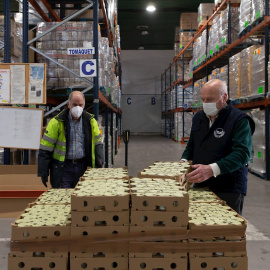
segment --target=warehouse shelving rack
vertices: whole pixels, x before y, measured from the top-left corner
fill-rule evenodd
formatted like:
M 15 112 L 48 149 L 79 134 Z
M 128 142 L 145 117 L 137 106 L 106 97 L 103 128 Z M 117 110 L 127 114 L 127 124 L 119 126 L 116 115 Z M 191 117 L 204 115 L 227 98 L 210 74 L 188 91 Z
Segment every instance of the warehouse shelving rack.
M 110 26 L 112 22 L 116 26 L 116 17 L 114 17 L 114 21 L 110 22 L 107 15 L 106 5 L 107 1 L 103 0 L 90 0 L 80 1 L 88 4 L 86 6 L 67 18 L 60 18 L 62 13 L 60 9 L 60 17 L 57 15 L 52 7 L 58 4 L 63 4 L 74 3 L 74 1 L 64 0 L 46 0 L 42 1 L 45 5 L 49 12 L 49 16 L 42 10 L 36 1 L 32 0 L 22 0 L 23 8 L 23 62 L 28 63 L 28 47 L 52 62 L 71 73 L 77 77 L 81 76 L 43 53 L 32 46 L 32 43 L 48 33 L 52 31 L 66 22 L 71 20 L 83 12 L 90 8 L 93 8 L 93 33 L 94 47 L 98 48 L 98 21 L 99 2 L 101 7 L 104 19 L 106 31 L 106 36 L 108 37 L 110 47 L 113 47 L 115 55 L 118 60 L 118 67 L 116 72 L 120 79 L 120 87 L 121 85 L 121 72 L 120 51 L 116 49 L 113 44 L 112 32 Z M 99 91 L 98 76 L 98 51 L 96 48 L 94 58 L 97 59 L 97 77 L 94 77 L 94 83 L 85 78 L 80 78 L 89 84 L 89 86 L 81 91 L 86 97 L 93 96 L 93 112 L 96 120 L 98 120 L 100 105 L 100 103 L 105 105 L 105 119 L 109 118 L 109 113 L 112 119 L 114 114 L 116 114 L 116 129 L 119 130 L 119 126 L 121 126 L 121 114 L 122 112 L 120 108 L 115 108 L 105 96 Z M 28 42 L 28 31 L 29 25 L 28 21 L 29 11 L 29 1 L 46 23 L 53 20 L 50 18 L 52 18 L 59 23 Z M 4 63 L 10 63 L 10 0 L 4 0 L 5 31 L 4 40 L 4 45 L 1 41 L 0 48 L 5 48 L 4 59 Z M 67 101 L 61 102 L 61 99 L 67 99 L 68 94 L 74 89 L 71 88 L 65 89 L 64 94 L 49 95 L 48 100 L 51 109 L 43 115 L 47 117 L 60 108 L 66 105 Z M 105 131 L 105 167 L 108 167 L 108 147 L 109 143 L 108 138 L 108 130 L 109 121 L 106 122 Z M 10 164 L 10 149 L 4 149 L 4 164 Z M 110 123 L 111 129 L 112 163 L 113 165 L 113 145 L 119 145 L 113 142 L 113 120 Z M 23 164 L 28 164 L 28 151 L 24 149 L 24 159 Z M 118 137 L 114 139 L 118 141 Z M 56 107 L 51 107 L 56 105 Z
M 230 14 L 231 0 L 224 0 L 215 10 L 213 13 L 203 26 L 198 30 L 194 36 L 185 47 L 173 60 L 169 67 L 161 77 L 163 78 L 177 60 L 182 56 L 185 51 L 194 41 L 208 26 L 209 21 L 211 21 L 218 12 L 227 6 L 229 11 L 228 43 L 226 47 L 211 58 L 208 59 L 194 70 L 192 80 L 183 85 L 185 87 L 193 85 L 195 81 L 209 75 L 214 68 L 221 67 L 227 64 L 229 70 L 229 58 L 243 49 L 245 49 L 237 46 L 249 38 L 254 37 L 262 36 L 264 40 L 265 50 L 265 90 L 263 95 L 263 99 L 257 100 L 251 100 L 238 104 L 234 104 L 234 107 L 245 110 L 246 109 L 262 108 L 265 109 L 265 132 L 266 160 L 266 179 L 270 181 L 270 152 L 269 154 L 270 146 L 270 116 L 269 118 L 270 101 L 268 93 L 268 73 L 269 51 L 269 27 L 270 23 L 269 8 L 269 1 L 265 1 L 265 15 L 262 21 L 242 35 L 232 43 L 230 38 Z M 164 88 L 163 83 L 161 90 L 163 94 L 170 90 L 182 81 L 178 81 L 166 88 Z M 168 112 L 164 112 L 166 115 L 175 111 L 175 110 Z M 228 73 L 228 83 L 229 81 L 229 71 Z M 228 85 L 228 93 L 229 91 L 229 83 Z M 197 110 L 193 110 L 195 113 Z

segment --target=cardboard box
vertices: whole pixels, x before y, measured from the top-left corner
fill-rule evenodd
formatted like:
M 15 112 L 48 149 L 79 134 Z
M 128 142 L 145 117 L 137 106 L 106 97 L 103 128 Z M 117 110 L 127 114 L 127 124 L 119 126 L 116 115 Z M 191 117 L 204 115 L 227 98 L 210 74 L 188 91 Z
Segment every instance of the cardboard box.
M 99 252 L 94 253 L 90 252 L 71 252 L 70 255 L 71 258 L 128 258 L 128 253 L 117 253 Z
M 189 260 L 190 266 L 190 270 L 207 269 L 205 270 L 220 269 L 232 270 L 234 269 L 243 270 L 247 270 L 248 268 L 248 257 L 246 256 L 244 257 L 204 257 L 206 258 L 200 257 L 190 257 Z
M 197 28 L 197 23 L 198 13 L 181 13 L 180 18 L 180 29 L 187 30 L 196 30 Z
M 67 270 L 68 264 L 68 258 L 66 257 L 51 257 L 53 258 L 47 257 L 13 257 L 9 255 L 8 258 L 8 270 L 33 269 L 52 270 L 50 269 L 59 270 Z
M 86 227 L 93 226 L 119 226 L 128 225 L 129 223 L 129 211 L 113 212 L 102 211 L 98 212 L 79 212 L 73 211 L 71 212 L 72 222 L 72 226 L 81 226 Z
M 86 235 L 92 236 L 96 236 L 100 235 L 102 236 L 116 234 L 121 236 L 122 235 L 128 234 L 129 230 L 129 225 L 125 225 L 127 226 L 110 226 L 90 227 L 83 227 L 71 226 L 71 236 L 88 236 Z
M 128 268 L 128 258 L 121 258 L 123 257 L 115 258 L 81 258 L 71 257 L 70 260 L 70 269 L 77 269 L 75 270 L 84 269 L 97 269 L 116 270 L 114 269 L 121 270 L 127 270 Z M 137 270 L 139 269 L 138 267 Z
M 20 215 L 11 226 L 12 231 L 11 234 L 11 240 L 15 241 L 16 240 L 38 239 L 45 238 L 52 238 L 54 239 L 60 236 L 70 236 L 71 228 L 70 223 L 65 226 L 49 226 L 23 227 L 19 227 L 15 222 L 19 219 L 23 219 L 22 214 L 27 213 L 28 209 L 34 206 L 34 204 L 30 204 L 26 210 Z
M 172 212 L 152 211 L 131 211 L 131 226 L 142 226 L 173 227 L 186 227 L 188 224 L 188 212 Z
M 0 190 L 1 194 L 0 199 L 0 218 L 17 218 L 22 211 L 31 203 L 35 200 L 35 197 L 30 196 L 22 197 L 24 193 L 20 191 L 37 191 L 32 194 L 39 194 L 46 190 L 41 181 L 40 177 L 37 177 L 37 165 L 0 165 Z M 5 191 L 11 191 L 16 191 L 11 197 L 7 197 Z M 15 194 L 18 193 L 18 195 Z
M 72 210 L 77 211 L 85 211 L 83 212 L 90 211 L 96 211 L 98 210 L 107 211 L 120 212 L 118 211 L 128 210 L 129 208 L 130 195 L 122 196 L 76 196 L 76 194 L 72 194 L 71 197 L 71 204 Z
M 138 233 L 138 237 L 141 237 L 142 241 L 164 241 L 168 242 L 172 241 L 173 242 L 177 241 L 181 241 L 188 238 L 187 231 L 187 227 L 169 227 L 163 228 L 165 227 L 149 226 L 130 226 L 130 232 L 131 234 L 136 233 Z
M 180 197 L 174 197 L 170 196 L 166 197 L 160 196 L 154 197 L 140 196 L 135 195 L 137 194 L 132 194 L 131 197 L 131 207 L 132 211 L 138 210 L 141 211 L 158 211 L 162 210 L 168 212 L 179 212 L 188 211 L 189 203 L 189 197 L 187 193 Z
M 9 254 L 10 257 L 36 257 L 41 258 L 39 257 L 56 258 L 68 258 L 68 253 L 66 252 L 49 252 L 31 251 L 25 251 L 27 252 L 21 251 L 11 251 Z
M 130 258 L 129 261 L 129 270 L 134 270 L 143 269 L 145 270 L 160 269 L 166 270 L 169 269 L 184 270 L 188 269 L 187 266 L 187 258 Z M 201 268 L 197 268 L 196 270 L 197 270 Z

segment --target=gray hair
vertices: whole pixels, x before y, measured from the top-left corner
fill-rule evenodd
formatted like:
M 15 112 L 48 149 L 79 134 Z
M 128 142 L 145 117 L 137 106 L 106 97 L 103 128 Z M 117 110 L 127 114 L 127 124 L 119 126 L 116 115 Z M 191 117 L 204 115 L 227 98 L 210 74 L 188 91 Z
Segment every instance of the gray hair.
M 77 91 L 72 91 L 69 96 L 68 101 L 70 104 L 72 99 L 73 98 L 74 92 L 75 92 Z M 83 93 L 81 93 L 83 97 L 84 101 L 85 104 L 85 97 Z M 79 90 L 79 92 L 80 92 L 80 91 Z
M 227 86 L 227 84 L 223 81 L 221 81 L 220 86 L 220 95 L 223 95 L 228 93 Z

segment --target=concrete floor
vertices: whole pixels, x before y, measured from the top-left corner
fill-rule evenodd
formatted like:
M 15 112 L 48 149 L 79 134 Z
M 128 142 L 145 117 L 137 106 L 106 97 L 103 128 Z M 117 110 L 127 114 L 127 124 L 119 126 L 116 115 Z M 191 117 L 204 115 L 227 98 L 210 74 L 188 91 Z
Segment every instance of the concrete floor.
M 270 181 L 263 180 L 249 173 L 248 189 L 248 193 L 245 201 L 243 215 L 248 220 L 247 239 L 247 248 L 249 260 L 249 270 L 270 270 L 270 185 Z M 142 170 L 151 164 L 156 161 L 175 161 L 179 160 L 185 146 L 180 143 L 176 143 L 170 140 L 160 136 L 131 136 L 129 144 L 129 151 L 128 168 L 130 176 L 137 176 L 137 172 Z M 9 245 L 11 230 L 10 224 L 15 219 L 6 219 L 2 218 L 0 221 L 0 270 L 7 270 L 7 255 L 9 251 Z M 118 155 L 114 157 L 114 167 L 122 167 L 125 163 L 125 150 L 124 143 L 122 142 L 118 151 Z

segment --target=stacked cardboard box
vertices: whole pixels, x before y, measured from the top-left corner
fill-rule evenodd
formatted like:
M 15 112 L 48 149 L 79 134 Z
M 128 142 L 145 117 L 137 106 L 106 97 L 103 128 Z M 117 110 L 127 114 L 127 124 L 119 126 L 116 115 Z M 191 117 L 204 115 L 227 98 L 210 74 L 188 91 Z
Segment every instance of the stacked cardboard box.
M 70 195 L 73 190 L 57 190 L 51 189 L 41 195 L 34 203 L 29 205 L 19 217 L 12 225 L 12 230 L 11 241 L 30 240 L 34 243 L 44 238 L 49 238 L 53 240 L 57 240 L 57 238 L 64 236 L 70 236 L 71 226 L 71 216 Z M 21 247 L 21 250 L 13 250 L 12 247 L 8 259 L 8 269 L 13 270 L 24 268 L 27 269 L 48 269 L 53 268 L 59 270 L 66 270 L 68 266 L 68 252 L 57 251 L 57 246 L 52 245 L 49 251 L 39 250 L 34 250 L 27 248 Z
M 181 13 L 180 20 L 180 29 L 187 30 L 196 30 L 197 28 L 198 22 L 197 24 L 198 13 Z
M 130 242 L 129 265 L 129 269 L 136 270 L 141 268 L 146 269 L 157 269 L 161 268 L 166 269 L 187 269 L 187 254 L 186 250 L 179 252 L 169 252 L 174 249 L 167 246 L 173 244 L 181 246 L 185 244 L 179 236 L 186 236 L 187 232 L 188 216 L 188 195 L 175 180 L 170 179 L 132 178 L 130 183 L 131 187 L 131 214 L 130 233 L 141 233 L 142 238 L 141 242 L 134 243 Z M 134 244 L 139 244 L 140 248 L 133 248 Z M 163 241 L 161 245 L 155 241 Z
M 130 202 L 128 178 L 126 172 L 122 167 L 118 169 L 89 169 L 80 180 L 71 196 L 71 215 L 72 219 L 71 234 L 74 237 L 86 237 L 84 236 L 96 237 L 104 235 L 114 235 L 119 236 L 124 233 L 128 234 L 129 228 L 129 202 Z M 88 245 L 87 247 L 77 248 L 70 253 L 70 263 L 71 269 L 83 269 L 89 267 L 100 269 L 112 269 L 117 266 L 117 269 L 128 269 L 128 251 L 116 253 L 105 250 L 95 249 L 95 246 Z M 99 176 L 96 179 L 95 175 Z
M 180 50 L 184 49 L 190 40 L 191 40 L 195 33 L 194 31 L 180 31 L 179 35 L 180 45 Z M 184 57 L 192 57 L 192 44 L 185 50 L 184 55 Z
M 201 202 L 190 202 L 189 209 L 189 258 L 190 270 L 195 270 L 203 268 L 208 269 L 232 269 L 236 268 L 243 269 L 247 269 L 247 258 L 245 234 L 247 225 L 246 221 L 222 201 L 214 202 L 202 202 L 205 195 L 200 198 Z
M 230 63 L 230 72 L 229 70 L 230 76 L 230 82 L 229 80 L 230 88 L 230 98 L 233 99 L 239 99 L 237 98 L 241 97 L 241 80 L 240 75 L 241 77 L 240 68 L 241 59 L 240 57 L 240 53 L 236 54 L 229 59 Z

